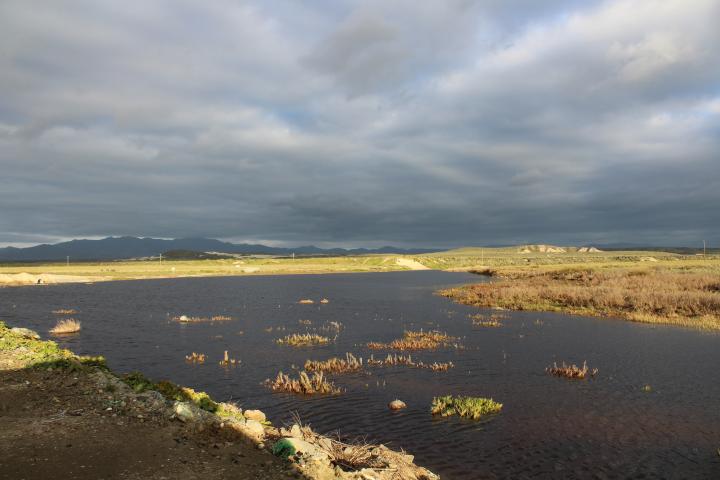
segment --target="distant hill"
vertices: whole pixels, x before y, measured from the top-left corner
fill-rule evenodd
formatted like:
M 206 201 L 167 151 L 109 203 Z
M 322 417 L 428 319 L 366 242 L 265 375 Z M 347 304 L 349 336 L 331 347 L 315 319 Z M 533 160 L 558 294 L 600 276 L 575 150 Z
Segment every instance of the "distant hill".
M 186 238 L 169 240 L 149 238 L 126 237 L 109 237 L 98 240 L 74 240 L 51 245 L 45 244 L 24 248 L 8 247 L 0 249 L 0 261 L 63 261 L 69 256 L 71 260 L 115 260 L 156 256 L 164 252 L 179 250 L 187 251 L 253 255 L 270 255 L 285 256 L 294 254 L 299 256 L 310 255 L 351 255 L 374 254 L 412 254 L 438 252 L 442 249 L 402 249 L 389 246 L 376 249 L 344 249 L 340 248 L 324 249 L 313 246 L 302 246 L 294 248 L 271 247 L 259 244 L 235 244 L 214 239 L 202 238 Z

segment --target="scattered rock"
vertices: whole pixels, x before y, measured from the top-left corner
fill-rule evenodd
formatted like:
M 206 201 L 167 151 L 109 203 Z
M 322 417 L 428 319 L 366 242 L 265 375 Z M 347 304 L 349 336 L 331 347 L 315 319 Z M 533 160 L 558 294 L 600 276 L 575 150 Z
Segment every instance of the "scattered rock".
M 24 328 L 16 327 L 9 330 L 14 334 L 22 336 L 24 338 L 39 340 L 41 336 L 36 332 L 30 329 Z
M 173 406 L 174 413 L 178 419 L 184 422 L 191 422 L 197 419 L 197 415 L 193 408 L 189 403 L 185 402 L 178 402 L 176 401 Z
M 388 407 L 392 410 L 399 410 L 405 408 L 406 408 L 407 405 L 402 401 L 398 399 L 391 401 L 388 405 Z
M 265 431 L 263 425 L 259 422 L 255 420 L 248 419 L 244 424 L 237 425 L 237 429 L 246 435 L 258 441 L 263 440 L 265 435 Z
M 317 446 L 299 438 L 287 437 L 283 439 L 285 444 L 290 445 L 295 449 L 296 455 L 300 455 L 306 461 L 310 459 L 325 461 L 330 460 L 327 452 Z
M 243 414 L 247 420 L 254 420 L 258 422 L 265 422 L 266 420 L 266 416 L 262 411 L 258 410 L 245 410 Z

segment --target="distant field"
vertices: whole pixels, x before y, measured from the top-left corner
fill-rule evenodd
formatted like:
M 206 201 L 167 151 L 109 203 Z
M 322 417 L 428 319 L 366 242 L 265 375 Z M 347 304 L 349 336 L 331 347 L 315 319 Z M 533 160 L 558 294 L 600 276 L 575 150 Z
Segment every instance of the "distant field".
M 298 258 L 294 260 L 286 258 L 261 258 L 210 260 L 168 261 L 116 261 L 100 262 L 56 263 L 12 263 L 0 265 L 0 283 L 14 283 L 10 277 L 16 274 L 26 273 L 34 277 L 41 275 L 81 277 L 78 281 L 123 280 L 151 278 L 198 276 L 213 276 L 271 274 L 331 273 L 342 272 L 377 272 L 409 269 L 397 263 L 398 256 L 356 256 L 354 257 L 342 257 Z M 50 277 L 48 283 L 63 280 Z

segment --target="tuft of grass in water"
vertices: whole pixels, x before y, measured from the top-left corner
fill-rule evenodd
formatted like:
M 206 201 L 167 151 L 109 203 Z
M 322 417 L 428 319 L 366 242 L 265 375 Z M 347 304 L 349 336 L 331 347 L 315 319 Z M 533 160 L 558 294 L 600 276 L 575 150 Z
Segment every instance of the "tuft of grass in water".
M 81 330 L 81 322 L 74 319 L 65 319 L 57 322 L 57 324 L 50 331 L 50 333 L 57 335 L 77 333 Z
M 437 331 L 405 331 L 403 338 L 394 340 L 388 344 L 377 342 L 371 342 L 366 345 L 371 349 L 388 349 L 405 351 L 420 350 L 430 350 L 454 345 L 455 338 L 449 336 L 445 333 Z
M 58 310 L 53 310 L 52 313 L 58 315 L 69 315 L 78 314 L 77 310 L 73 309 L 56 309 Z
M 330 342 L 329 338 L 321 335 L 308 333 L 304 334 L 299 334 L 295 334 L 287 335 L 286 337 L 276 340 L 276 343 L 296 347 L 323 345 L 327 344 Z
M 191 363 L 196 363 L 201 364 L 205 363 L 206 358 L 206 354 L 193 352 L 189 355 L 186 355 L 185 358 L 186 362 Z
M 504 324 L 498 320 L 502 317 L 493 314 L 488 317 L 482 314 L 475 314 L 470 316 L 473 326 L 488 327 L 500 327 Z
M 428 369 L 434 371 L 446 371 L 455 365 L 451 362 L 434 362 L 431 364 L 427 364 L 421 361 L 417 362 L 413 360 L 411 355 L 388 354 L 385 359 L 375 359 L 373 354 L 367 362 L 368 366 L 378 366 L 382 367 L 387 366 L 396 366 L 401 365 L 424 369 Z
M 280 371 L 274 381 L 268 379 L 265 383 L 274 391 L 279 391 L 310 395 L 313 394 L 337 394 L 342 393 L 341 389 L 335 386 L 332 382 L 327 380 L 322 371 L 316 372 L 310 377 L 305 371 L 301 371 L 297 379 L 291 377 Z
M 232 317 L 225 315 L 215 315 L 211 317 L 211 321 L 228 321 L 232 320 Z
M 302 299 L 297 302 L 300 304 L 314 304 L 314 300 L 310 299 Z
M 224 366 L 234 366 L 241 363 L 240 361 L 229 357 L 229 353 L 226 349 L 224 352 L 223 358 L 219 363 L 219 365 Z
M 480 397 L 470 397 L 460 396 L 454 397 L 450 395 L 446 396 L 436 397 L 432 400 L 431 413 L 435 415 L 447 416 L 456 415 L 477 420 L 485 416 L 499 413 L 502 409 L 503 405 L 491 399 Z
M 584 379 L 589 375 L 593 378 L 598 372 L 597 368 L 590 370 L 587 365 L 586 360 L 581 368 L 574 364 L 568 366 L 564 361 L 560 367 L 555 361 L 552 366 L 546 368 L 546 372 L 552 375 L 557 376 L 574 379 Z
M 322 361 L 306 360 L 304 367 L 305 371 L 310 372 L 339 373 L 345 373 L 358 371 L 362 370 L 363 364 L 362 358 L 358 358 L 350 353 L 346 353 L 345 359 L 335 357 Z

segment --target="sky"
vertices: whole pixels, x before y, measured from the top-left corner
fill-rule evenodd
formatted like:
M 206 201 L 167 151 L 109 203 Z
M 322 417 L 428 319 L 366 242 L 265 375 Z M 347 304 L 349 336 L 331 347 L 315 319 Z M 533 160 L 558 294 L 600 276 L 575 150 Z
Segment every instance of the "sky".
M 26 245 L 70 239 L 125 235 L 169 238 L 198 236 L 281 245 L 358 246 L 455 246 L 529 243 L 687 245 L 720 242 L 720 0 L 559 0 L 331 1 L 299 2 L 295 0 L 213 1 L 3 0 L 0 4 L 0 245 Z

